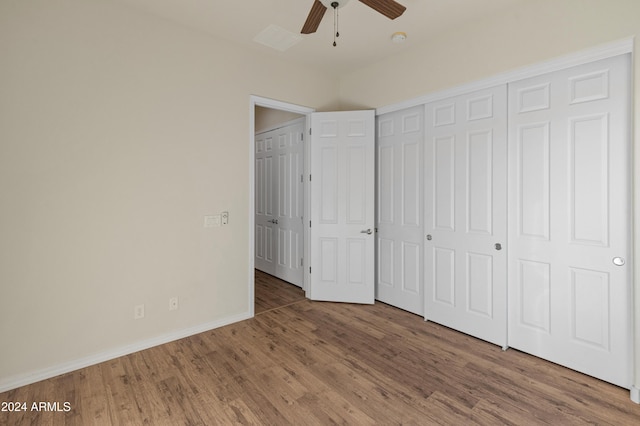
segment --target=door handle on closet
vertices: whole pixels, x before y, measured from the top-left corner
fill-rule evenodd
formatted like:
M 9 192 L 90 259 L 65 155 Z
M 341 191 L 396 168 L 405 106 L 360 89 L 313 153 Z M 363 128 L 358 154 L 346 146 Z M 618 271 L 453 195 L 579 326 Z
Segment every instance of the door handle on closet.
M 276 219 L 270 219 L 272 220 L 268 220 L 267 222 L 275 224 L 278 224 L 278 220 Z
M 372 230 L 370 229 L 371 228 L 367 229 L 360 231 L 360 233 L 364 233 L 370 235 L 372 234 Z

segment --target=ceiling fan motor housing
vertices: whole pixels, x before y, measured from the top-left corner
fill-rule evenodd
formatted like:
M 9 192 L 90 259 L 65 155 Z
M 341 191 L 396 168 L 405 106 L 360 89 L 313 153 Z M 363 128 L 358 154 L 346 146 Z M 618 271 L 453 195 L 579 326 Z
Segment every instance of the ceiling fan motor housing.
M 320 0 L 320 1 L 325 7 L 329 8 L 333 8 L 335 9 L 344 7 L 349 1 L 350 0 L 343 0 L 339 1 L 333 0 Z

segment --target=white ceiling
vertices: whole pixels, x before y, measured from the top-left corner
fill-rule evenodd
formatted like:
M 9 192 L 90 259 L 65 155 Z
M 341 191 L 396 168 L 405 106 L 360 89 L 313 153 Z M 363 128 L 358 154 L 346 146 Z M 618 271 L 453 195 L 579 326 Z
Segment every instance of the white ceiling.
M 300 31 L 314 0 L 116 0 L 120 2 L 190 27 L 282 59 L 308 64 L 335 76 L 376 62 L 384 58 L 406 50 L 435 37 L 439 33 L 451 30 L 477 19 L 495 14 L 522 3 L 537 0 L 396 0 L 408 8 L 404 14 L 395 20 L 390 20 L 359 1 L 353 0 L 339 10 L 339 31 L 338 46 L 333 48 L 333 13 L 328 9 L 316 34 L 301 35 Z M 265 46 L 253 41 L 254 37 L 270 25 L 276 25 L 302 37 L 301 41 L 283 52 Z M 407 32 L 408 38 L 403 44 L 394 44 L 391 40 L 391 34 L 397 31 Z

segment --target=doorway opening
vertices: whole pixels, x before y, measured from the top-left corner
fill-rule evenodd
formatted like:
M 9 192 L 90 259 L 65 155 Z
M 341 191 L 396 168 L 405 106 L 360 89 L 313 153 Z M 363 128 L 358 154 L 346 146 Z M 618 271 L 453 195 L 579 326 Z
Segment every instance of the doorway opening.
M 255 268 L 301 288 L 303 284 L 304 246 L 304 174 L 305 116 L 268 108 L 256 107 L 255 167 Z
M 257 131 L 267 130 L 296 117 L 306 117 L 316 110 L 311 108 L 289 103 L 252 95 L 250 99 L 249 159 L 250 163 L 249 189 L 249 260 L 248 283 L 248 303 L 251 316 L 255 316 L 255 294 L 256 240 L 256 142 L 255 136 Z M 303 250 L 305 259 L 308 253 L 307 241 L 308 237 L 306 228 L 303 234 Z M 301 169 L 306 170 L 308 166 L 308 159 L 304 156 Z M 305 289 L 307 277 L 305 273 L 302 288 Z M 303 204 L 303 211 L 308 210 L 306 199 Z M 304 123 L 304 132 L 308 127 L 308 117 Z

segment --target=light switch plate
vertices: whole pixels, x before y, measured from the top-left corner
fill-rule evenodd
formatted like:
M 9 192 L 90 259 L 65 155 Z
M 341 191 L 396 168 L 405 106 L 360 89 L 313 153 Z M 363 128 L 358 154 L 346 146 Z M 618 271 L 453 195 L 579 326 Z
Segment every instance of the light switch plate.
M 141 305 L 135 305 L 134 308 L 134 318 L 135 320 L 144 318 L 145 314 L 145 308 L 144 304 L 139 304 Z
M 206 228 L 217 227 L 221 226 L 221 216 L 219 215 L 206 215 L 208 216 L 204 216 L 204 227 Z

